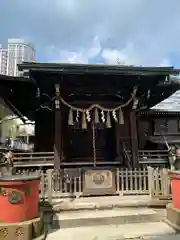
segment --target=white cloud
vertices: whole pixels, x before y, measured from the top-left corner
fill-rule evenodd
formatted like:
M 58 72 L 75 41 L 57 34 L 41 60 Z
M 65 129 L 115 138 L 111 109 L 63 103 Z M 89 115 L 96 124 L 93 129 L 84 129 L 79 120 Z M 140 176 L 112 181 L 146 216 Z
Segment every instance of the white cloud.
M 101 55 L 105 62 L 110 63 L 115 63 L 117 58 L 128 64 L 147 65 L 164 65 L 174 63 L 172 57 L 176 54 L 176 63 L 180 66 L 180 49 L 179 45 L 180 39 L 180 16 L 179 12 L 180 6 L 180 0 L 174 0 L 169 1 L 161 0 L 90 0 L 92 1 L 84 0 L 30 0 L 32 1 L 17 0 L 14 4 L 13 0 L 3 0 L 4 4 L 0 11 L 0 25 L 2 41 L 6 38 L 13 36 L 30 36 L 35 43 L 38 50 L 38 58 L 42 59 L 66 61 L 87 62 L 89 58 L 93 58 L 96 55 Z M 51 54 L 45 54 L 45 49 L 52 45 L 56 50 Z
M 95 36 L 93 40 L 91 45 L 90 45 L 89 49 L 86 50 L 88 51 L 85 51 L 88 58 L 92 58 L 95 57 L 100 53 L 101 49 L 101 44 L 98 36 Z
M 81 47 L 80 51 L 73 49 L 74 55 L 79 57 L 72 58 L 77 62 L 91 58 L 90 54 L 95 55 L 96 51 L 89 43 L 91 35 L 97 36 L 93 40 L 93 45 L 96 39 L 98 47 L 101 56 L 105 63 L 109 64 L 113 64 L 117 63 L 117 58 L 121 64 L 156 66 L 163 66 L 172 65 L 171 55 L 176 54 L 180 54 L 179 42 L 180 40 L 180 19 L 179 10 L 180 2 L 177 0 L 168 1 L 156 0 L 149 1 L 143 0 L 113 0 L 104 2 L 103 0 L 86 2 L 84 1 L 69 0 L 69 4 L 64 4 L 63 1 L 58 1 L 58 7 L 60 12 L 63 8 L 63 11 L 66 15 L 66 24 L 70 23 L 77 28 L 75 33 L 71 28 L 67 32 L 75 37 L 73 38 L 78 40 L 79 42 L 74 41 L 74 45 Z M 113 43 L 114 47 L 108 45 Z M 71 40 L 67 40 L 70 44 Z M 71 51 L 68 51 L 71 56 Z
M 89 47 L 86 48 L 88 49 L 80 49 L 79 52 L 74 52 L 66 50 L 60 50 L 58 49 L 54 46 L 50 46 L 48 49 L 49 54 L 54 55 L 56 52 L 57 58 L 50 62 L 60 62 L 79 63 L 84 63 L 84 64 L 88 63 L 89 59 L 92 58 L 96 57 L 100 52 L 101 50 L 101 45 L 98 36 L 95 36 L 92 41 L 92 42 Z
M 93 59 L 93 57 L 96 64 L 96 57 L 98 56 L 102 59 L 103 63 L 108 64 L 115 65 L 113 64 L 129 65 L 156 66 L 169 66 L 171 65 L 170 61 L 167 57 L 165 58 L 161 58 L 159 57 L 151 59 L 148 55 L 144 55 L 140 52 L 139 54 L 136 50 L 133 44 L 128 44 L 122 49 L 107 48 L 103 48 L 101 44 L 98 36 L 95 36 L 92 41 L 92 43 L 86 48 L 78 50 L 80 51 L 74 52 L 66 50 L 61 50 L 53 46 L 52 45 L 49 49 L 52 55 L 56 54 L 56 58 L 52 61 L 55 62 L 59 62 L 80 63 L 88 63 L 89 59 Z
M 106 65 L 107 64 L 117 64 L 117 61 L 120 60 L 121 56 L 121 55 L 120 51 L 112 49 L 107 49 L 109 48 L 103 50 L 101 55 Z

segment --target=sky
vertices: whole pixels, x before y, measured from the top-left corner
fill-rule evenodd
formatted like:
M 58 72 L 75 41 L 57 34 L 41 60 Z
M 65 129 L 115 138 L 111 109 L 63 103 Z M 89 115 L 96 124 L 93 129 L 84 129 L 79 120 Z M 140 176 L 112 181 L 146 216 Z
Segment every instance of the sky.
M 37 61 L 44 62 L 98 63 L 115 64 L 118 62 L 122 64 L 150 66 L 170 66 L 180 67 L 180 0 L 80 0 L 0 0 L 0 43 L 6 44 L 8 38 L 23 38 L 34 43 L 36 50 L 36 57 Z
M 79 0 L 0 0 L 0 43 L 6 46 L 8 38 L 22 38 L 34 44 L 36 51 L 36 60 L 39 62 L 68 62 L 72 63 L 113 64 L 139 65 L 146 66 L 172 66 L 180 68 L 180 0 Z M 159 108 L 167 108 L 172 110 L 172 102 L 175 110 L 180 110 L 180 92 L 177 92 L 174 98 L 165 100 L 165 103 L 160 104 Z

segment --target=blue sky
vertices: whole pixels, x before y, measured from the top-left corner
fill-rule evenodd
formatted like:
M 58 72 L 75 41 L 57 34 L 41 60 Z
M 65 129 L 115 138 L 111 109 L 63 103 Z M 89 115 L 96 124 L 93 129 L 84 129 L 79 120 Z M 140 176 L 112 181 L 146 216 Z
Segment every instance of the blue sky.
M 67 0 L 0 0 L 0 43 L 5 44 L 8 38 L 24 38 L 34 43 L 37 51 L 37 61 L 47 62 L 56 62 L 103 63 L 112 64 L 116 63 L 118 58 L 119 63 L 151 66 L 160 65 L 174 65 L 180 68 L 180 0 L 174 0 L 169 1 L 163 0 Z

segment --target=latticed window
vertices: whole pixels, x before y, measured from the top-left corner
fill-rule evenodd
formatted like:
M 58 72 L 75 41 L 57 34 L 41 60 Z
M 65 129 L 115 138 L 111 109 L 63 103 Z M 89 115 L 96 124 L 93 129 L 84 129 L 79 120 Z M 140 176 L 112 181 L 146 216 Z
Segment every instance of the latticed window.
M 168 131 L 168 121 L 163 119 L 157 119 L 159 120 L 155 120 L 155 129 L 154 130 L 155 134 L 159 134 L 158 135 L 162 133 L 167 133 Z
M 162 133 L 172 135 L 180 134 L 180 120 L 175 119 L 171 119 L 167 120 L 162 119 L 158 120 L 160 119 L 156 120 L 155 121 L 155 126 L 154 133 L 155 135 L 164 134 Z

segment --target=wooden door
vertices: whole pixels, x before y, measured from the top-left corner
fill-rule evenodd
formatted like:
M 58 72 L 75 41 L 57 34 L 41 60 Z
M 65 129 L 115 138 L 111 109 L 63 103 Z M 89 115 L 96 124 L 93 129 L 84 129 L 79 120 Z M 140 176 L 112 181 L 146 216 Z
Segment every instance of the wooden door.
M 115 129 L 113 125 L 112 128 L 106 128 L 105 124 L 101 123 L 95 125 L 95 141 L 96 151 L 97 161 L 98 159 L 100 160 L 107 161 L 109 162 L 114 160 L 116 156 L 116 140 Z
M 93 148 L 93 129 L 91 124 L 89 124 L 87 129 L 82 129 L 80 124 L 76 123 L 75 125 L 68 128 L 68 154 L 67 152 L 68 159 L 80 159 L 84 161 L 94 161 Z M 94 133 L 95 139 L 96 162 L 97 161 L 109 161 L 109 162 L 114 160 L 116 156 L 116 142 L 115 129 L 114 127 L 110 128 L 106 128 L 105 125 L 100 123 L 95 125 L 95 135 Z
M 69 134 L 68 135 L 68 154 L 69 158 L 75 158 L 85 160 L 88 158 L 92 158 L 92 134 L 89 125 L 87 129 L 82 129 L 81 125 L 80 123 L 76 123 L 74 126 L 70 126 L 68 129 Z

